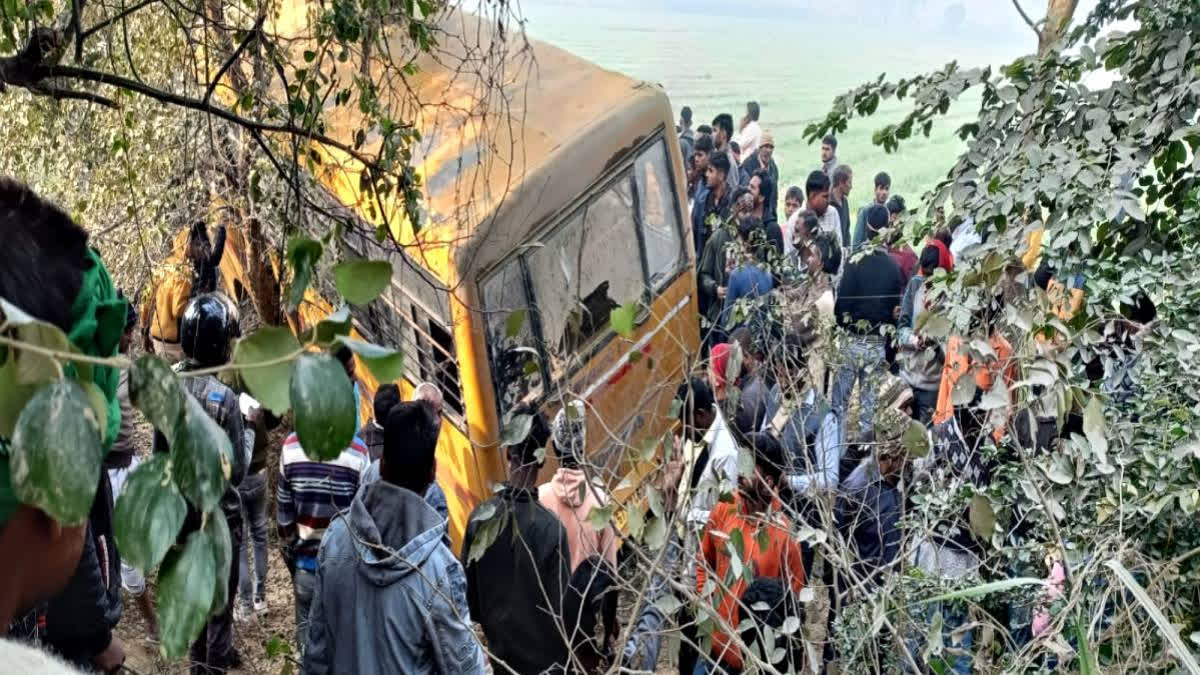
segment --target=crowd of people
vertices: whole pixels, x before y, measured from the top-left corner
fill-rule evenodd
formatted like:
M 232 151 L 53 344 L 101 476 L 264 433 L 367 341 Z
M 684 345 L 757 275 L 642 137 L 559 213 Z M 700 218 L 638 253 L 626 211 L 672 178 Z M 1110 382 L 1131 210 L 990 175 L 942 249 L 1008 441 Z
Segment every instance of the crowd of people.
M 230 566 L 228 604 L 211 617 L 190 652 L 193 672 L 223 672 L 243 665 L 233 641 L 237 625 L 267 611 L 268 485 L 274 482 L 277 540 L 293 585 L 296 653 L 305 673 L 484 673 L 599 672 L 612 665 L 649 673 L 668 660 L 684 674 L 739 673 L 755 659 L 798 672 L 838 659 L 830 634 L 840 611 L 905 563 L 934 578 L 960 579 L 977 571 L 985 543 L 972 531 L 964 511 L 906 539 L 901 524 L 914 485 L 937 471 L 972 489 L 985 488 L 1007 443 L 1045 450 L 1059 437 L 1057 401 L 1038 401 L 1027 416 L 1016 414 L 1014 349 L 997 318 L 1013 294 L 1041 288 L 1051 311 L 1066 319 L 1081 307 L 1083 280 L 1056 273 L 1040 256 L 1040 232 L 1005 267 L 1013 282 L 972 313 L 972 328 L 987 341 L 931 333 L 923 320 L 940 302 L 932 284 L 982 242 L 969 219 L 938 223 L 913 247 L 905 204 L 885 171 L 874 175 L 870 197 L 853 210 L 854 169 L 838 161 L 836 137 L 825 138 L 803 185 L 780 190 L 773 135 L 762 126 L 760 106 L 751 101 L 737 127 L 728 113 L 694 129 L 691 109 L 682 109 L 678 137 L 685 161 L 703 340 L 701 367 L 677 387 L 675 446 L 663 449 L 650 513 L 670 524 L 658 552 L 639 547 L 610 520 L 614 502 L 585 455 L 588 407 L 565 393 L 552 420 L 530 406 L 510 411 L 529 431 L 503 450 L 509 479 L 471 513 L 458 556 L 451 551 L 446 495 L 436 481 L 435 451 L 441 430 L 441 390 L 422 383 L 406 402 L 395 384 L 378 387 L 371 419 L 358 420 L 354 441 L 331 461 L 310 459 L 294 432 L 284 439 L 277 464 L 269 461 L 269 434 L 281 421 L 258 406 L 237 376 L 204 374 L 182 382 L 237 449 L 222 507 L 238 564 Z M 124 374 L 112 395 L 122 411 L 90 519 L 74 544 L 13 497 L 7 476 L 0 483 L 0 543 L 62 564 L 51 573 L 30 565 L 16 568 L 0 589 L 0 622 L 12 636 L 39 644 L 81 668 L 115 673 L 125 658 L 114 629 L 121 615 L 120 589 L 133 596 L 152 633 L 158 626 L 142 572 L 122 563 L 112 535 L 112 503 L 144 455 L 169 451 L 168 439 L 156 432 L 152 448 L 138 448 Z M 53 311 L 89 289 L 78 278 L 104 266 L 86 251 L 86 233 L 59 210 L 16 183 L 0 182 L 0 225 L 35 254 L 0 270 L 0 296 L 69 332 L 76 318 Z M 192 274 L 179 284 L 160 287 L 143 332 L 150 347 L 182 373 L 224 365 L 240 332 L 238 309 L 215 284 L 225 234 L 190 229 L 185 257 Z M 814 648 L 792 620 L 806 618 L 805 589 L 819 583 L 829 593 L 823 643 Z M 947 608 L 942 619 L 953 672 L 970 672 L 972 628 Z M 1113 334 L 1127 346 L 1154 317 L 1154 305 L 1139 297 Z M 129 309 L 114 349 L 129 350 L 140 319 Z M 633 583 L 630 569 L 644 572 L 632 606 L 618 612 L 619 595 Z M 549 450 L 559 466 L 548 482 L 537 482 Z M 927 439 L 933 451 L 920 458 L 908 456 L 915 439 Z M 354 358 L 344 349 L 337 355 L 353 382 Z M 1129 368 L 1107 390 L 1134 387 Z M 1055 350 L 1054 337 L 1041 336 L 1037 348 Z M 64 562 L 81 539 L 79 563 Z M 191 512 L 184 533 L 200 526 Z M 62 576 L 65 586 L 38 576 Z

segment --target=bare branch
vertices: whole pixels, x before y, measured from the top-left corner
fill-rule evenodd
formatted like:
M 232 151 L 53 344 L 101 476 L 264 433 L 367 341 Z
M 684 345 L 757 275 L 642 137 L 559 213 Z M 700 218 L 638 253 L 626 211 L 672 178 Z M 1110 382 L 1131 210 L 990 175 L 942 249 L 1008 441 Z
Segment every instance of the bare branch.
M 290 124 L 269 124 L 242 117 L 224 108 L 196 99 L 178 95 L 117 75 L 84 68 L 68 66 L 36 67 L 30 80 L 36 82 L 47 77 L 61 77 L 110 85 L 149 97 L 161 102 L 209 114 L 248 129 L 274 133 L 283 133 L 310 139 L 319 143 L 342 151 L 368 168 L 380 170 L 377 161 L 347 144 L 320 133 Z M 9 80 L 10 83 L 28 87 L 27 83 Z M 4 73 L 4 64 L 0 62 L 0 74 Z
M 258 39 L 261 35 L 261 30 L 266 17 L 266 14 L 260 14 L 253 28 L 249 31 L 245 37 L 213 77 L 207 89 L 203 98 L 203 102 L 207 104 L 219 83 L 227 71 L 237 60 L 245 49 L 250 45 L 253 40 Z
M 36 90 L 31 90 L 41 94 L 49 96 L 58 100 L 79 100 L 98 104 L 113 109 L 120 109 L 120 105 L 112 99 L 97 94 L 54 87 L 44 87 Z
M 105 28 L 115 22 L 123 19 L 145 7 L 160 1 L 158 0 L 145 0 L 123 10 L 119 13 L 106 19 L 82 32 L 80 40 L 84 40 L 96 32 Z
M 1035 23 L 1026 12 L 1021 5 L 1019 0 L 1011 0 L 1014 6 L 1021 17 L 1031 30 L 1033 30 L 1040 38 L 1041 32 Z

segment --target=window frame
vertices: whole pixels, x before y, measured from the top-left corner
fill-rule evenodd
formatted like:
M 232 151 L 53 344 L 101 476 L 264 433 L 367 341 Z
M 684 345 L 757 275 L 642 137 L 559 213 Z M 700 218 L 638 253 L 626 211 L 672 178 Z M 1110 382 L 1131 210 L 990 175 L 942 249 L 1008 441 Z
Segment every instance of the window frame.
M 551 238 L 570 225 L 576 216 L 585 216 L 587 207 L 622 180 L 628 181 L 632 202 L 632 215 L 641 270 L 642 293 L 637 301 L 647 306 L 689 268 L 685 234 L 686 225 L 679 215 L 681 207 L 675 164 L 671 159 L 664 126 L 660 124 L 656 131 L 635 146 L 625 159 L 615 165 L 597 181 L 531 231 L 526 241 L 509 254 L 479 274 L 477 280 L 480 301 L 484 296 L 483 288 L 515 261 L 520 275 L 527 303 L 527 317 L 538 356 L 540 373 L 543 383 L 541 392 L 525 400 L 538 407 L 547 399 L 557 383 L 568 380 L 576 374 L 617 336 L 610 322 L 581 346 L 569 361 L 558 379 L 553 378 L 540 313 L 537 308 L 539 302 L 529 264 L 530 242 Z M 652 278 L 647 249 L 641 190 L 638 184 L 636 163 L 647 153 L 660 146 L 670 184 L 679 252 L 674 269 L 665 274 L 654 286 L 649 285 Z M 501 409 L 501 386 L 494 367 L 496 352 L 491 330 L 484 331 L 497 411 L 502 420 L 508 411 Z M 497 310 L 484 306 L 485 324 L 491 312 Z

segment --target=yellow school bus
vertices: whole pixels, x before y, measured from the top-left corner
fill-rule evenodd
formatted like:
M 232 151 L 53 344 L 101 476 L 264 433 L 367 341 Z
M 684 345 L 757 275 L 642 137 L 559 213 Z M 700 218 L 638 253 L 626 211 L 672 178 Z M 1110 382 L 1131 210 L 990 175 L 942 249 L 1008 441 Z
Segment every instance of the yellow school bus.
M 365 339 L 404 351 L 407 374 L 400 386 L 406 395 L 423 380 L 439 384 L 445 401 L 436 475 L 449 500 L 451 538 L 459 545 L 471 510 L 506 477 L 507 467 L 499 441 L 504 418 L 520 402 L 530 401 L 552 416 L 566 395 L 587 401 L 589 455 L 615 489 L 641 474 L 627 449 L 647 447 L 668 428 L 670 404 L 699 344 L 692 243 L 687 224 L 684 172 L 668 99 L 660 88 L 603 69 L 552 46 L 511 36 L 501 44 L 494 23 L 455 11 L 441 18 L 439 45 L 395 91 L 394 110 L 412 110 L 421 136 L 412 161 L 421 178 L 423 217 L 416 229 L 405 217 L 401 200 L 372 198 L 359 190 L 359 168 L 349 157 L 324 147 L 316 177 L 337 203 L 361 221 L 336 244 L 341 256 L 391 260 L 393 281 L 377 301 L 353 309 L 355 330 Z M 299 314 L 309 326 L 331 311 L 337 294 L 321 286 L 309 294 Z M 230 293 L 237 292 L 243 238 L 234 231 L 221 271 Z M 620 337 L 610 324 L 610 310 L 631 303 L 638 305 L 633 334 Z M 357 127 L 356 110 L 334 112 L 329 135 L 350 141 Z M 305 5 L 285 3 L 275 30 L 286 35 L 288 27 Z M 368 413 L 376 384 L 362 367 L 363 413 Z M 387 233 L 381 244 L 374 235 L 378 227 Z

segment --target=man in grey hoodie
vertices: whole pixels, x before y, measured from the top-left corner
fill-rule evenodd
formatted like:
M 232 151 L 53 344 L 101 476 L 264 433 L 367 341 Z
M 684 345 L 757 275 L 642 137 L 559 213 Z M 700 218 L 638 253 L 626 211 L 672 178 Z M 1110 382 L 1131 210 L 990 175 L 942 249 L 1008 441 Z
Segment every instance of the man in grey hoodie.
M 380 465 L 381 479 L 355 498 L 348 512 L 339 515 L 326 532 L 320 548 L 303 672 L 310 674 L 339 673 L 471 674 L 484 672 L 484 655 L 472 629 L 466 594 L 466 580 L 462 566 L 442 541 L 444 521 L 421 497 L 434 479 L 438 421 L 427 404 L 414 402 L 397 404 L 389 413 L 385 426 L 385 449 Z

